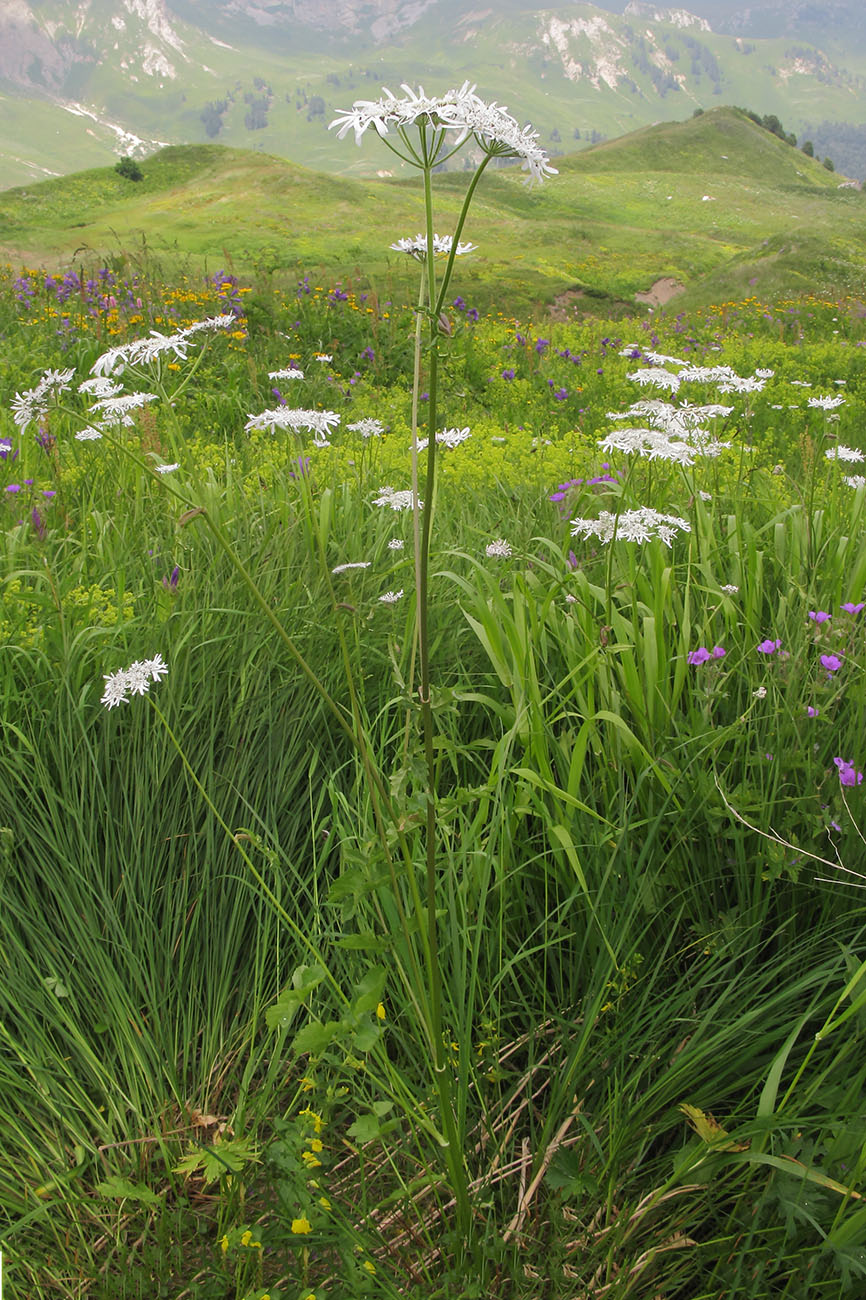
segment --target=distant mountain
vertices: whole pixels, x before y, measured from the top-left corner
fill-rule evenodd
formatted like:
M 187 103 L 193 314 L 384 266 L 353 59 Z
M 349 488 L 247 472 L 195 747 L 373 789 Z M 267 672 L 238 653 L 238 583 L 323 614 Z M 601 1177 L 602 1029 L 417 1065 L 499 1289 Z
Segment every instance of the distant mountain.
M 395 88 L 405 79 L 437 90 L 470 79 L 484 96 L 507 104 L 521 120 L 532 120 L 552 153 L 567 152 L 660 120 L 685 119 L 697 109 L 733 103 L 777 117 L 802 139 L 807 123 L 844 123 L 836 166 L 845 173 L 848 142 L 860 129 L 866 85 L 866 15 L 852 0 L 768 0 L 747 6 L 728 0 L 691 0 L 687 8 L 632 0 L 622 3 L 534 5 L 508 0 L 470 10 L 462 0 L 215 0 L 0 0 L 0 188 L 108 161 L 123 152 L 143 156 L 162 144 L 211 141 L 275 153 L 318 168 L 362 176 L 399 167 L 377 146 L 355 150 L 337 144 L 326 128 L 334 113 L 357 98 L 376 96 L 382 83 Z M 858 168 L 863 153 L 858 144 L 849 157 Z

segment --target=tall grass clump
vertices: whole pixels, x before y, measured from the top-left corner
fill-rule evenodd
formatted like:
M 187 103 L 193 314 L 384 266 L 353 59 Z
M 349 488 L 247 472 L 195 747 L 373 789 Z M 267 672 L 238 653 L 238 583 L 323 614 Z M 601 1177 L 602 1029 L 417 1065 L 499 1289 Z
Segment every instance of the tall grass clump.
M 2 419 L 0 946 L 7 978 L 0 986 L 0 1242 L 12 1295 L 267 1297 L 390 1296 L 855 1295 L 866 1270 L 863 1212 L 864 915 L 855 888 L 862 855 L 865 540 L 860 355 L 864 322 L 857 303 L 725 304 L 723 312 L 576 325 L 482 318 L 458 291 L 471 204 L 488 164 L 502 154 L 550 172 L 533 134 L 465 88 L 435 100 L 405 88 L 339 118 L 340 131 L 373 129 L 421 173 L 426 231 L 393 239 L 418 270 L 417 298 L 405 307 L 310 282 L 240 285 L 231 273 L 168 285 L 138 266 L 5 275 L 0 313 L 10 363 Z M 454 231 L 436 232 L 434 168 L 463 146 L 474 164 Z

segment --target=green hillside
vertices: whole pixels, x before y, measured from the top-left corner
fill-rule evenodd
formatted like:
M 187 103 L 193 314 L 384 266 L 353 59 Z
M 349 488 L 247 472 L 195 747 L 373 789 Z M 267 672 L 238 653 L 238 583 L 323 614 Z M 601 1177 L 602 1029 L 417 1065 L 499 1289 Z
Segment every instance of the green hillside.
M 87 55 L 52 82 L 25 43 L 38 37 L 49 51 L 66 24 L 63 0 L 44 0 L 30 7 L 32 21 L 15 30 L 23 49 L 4 80 L 0 61 L 0 187 L 93 165 L 131 148 L 147 154 L 159 143 L 211 142 L 284 155 L 316 169 L 369 177 L 382 168 L 400 168 L 373 148 L 342 150 L 325 128 L 337 110 L 406 81 L 440 90 L 468 78 L 484 98 L 506 103 L 519 118 L 531 120 L 553 151 L 565 153 L 659 120 L 684 119 L 696 108 L 735 102 L 778 117 L 802 139 L 810 123 L 842 123 L 856 138 L 840 135 L 834 161 L 843 167 L 862 157 L 862 104 L 866 78 L 866 55 L 858 42 L 831 42 L 844 28 L 827 29 L 818 45 L 786 36 L 745 38 L 675 18 L 672 10 L 620 14 L 583 2 L 535 9 L 516 2 L 470 11 L 455 0 L 442 0 L 430 10 L 373 25 L 355 13 L 355 26 L 316 27 L 275 14 L 266 25 L 237 6 L 171 5 L 173 28 L 163 29 L 145 5 L 128 14 L 119 33 L 110 0 L 90 0 L 81 36 Z M 5 38 L 0 5 L 0 49 Z
M 754 293 L 808 289 L 827 293 L 856 291 L 866 269 L 862 194 L 841 186 L 841 178 L 758 126 L 737 109 L 717 109 L 681 123 L 660 124 L 558 161 L 560 175 L 544 186 L 528 190 L 519 171 L 505 168 L 485 176 L 467 233 L 479 250 L 463 266 L 463 282 L 480 308 L 507 299 L 515 311 L 549 307 L 564 293 L 581 306 L 628 304 L 665 276 L 685 287 L 684 303 L 737 294 L 754 283 Z M 405 259 L 388 251 L 390 242 L 422 226 L 421 191 L 412 179 L 356 180 L 319 173 L 261 153 L 205 145 L 169 147 L 147 161 L 141 183 L 125 180 L 107 167 L 0 193 L 0 251 L 10 262 L 57 266 L 76 258 L 97 259 L 144 247 L 163 256 L 182 257 L 214 269 L 228 262 L 240 273 L 300 271 L 377 284 L 411 274 Z M 460 173 L 440 177 L 438 229 L 452 227 L 466 183 Z

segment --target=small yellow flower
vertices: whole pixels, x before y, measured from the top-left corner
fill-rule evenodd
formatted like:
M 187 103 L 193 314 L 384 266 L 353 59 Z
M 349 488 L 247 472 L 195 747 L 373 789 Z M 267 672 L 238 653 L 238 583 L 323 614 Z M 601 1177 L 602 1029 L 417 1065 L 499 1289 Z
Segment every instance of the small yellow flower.
M 379 1002 L 376 1009 L 376 1016 L 380 1021 L 384 1021 L 386 1017 L 386 1013 L 385 1008 L 382 1002 Z
M 321 1166 L 322 1162 L 311 1152 L 304 1151 L 306 1152 L 302 1152 L 301 1157 L 308 1169 L 312 1169 Z
M 321 1152 L 323 1149 L 323 1143 L 318 1137 L 314 1137 L 309 1139 L 311 1150 L 314 1152 Z
M 369 1260 L 365 1260 L 362 1267 L 372 1275 L 375 1275 L 376 1271 L 375 1265 Z
M 261 1242 L 253 1240 L 252 1233 L 248 1228 L 242 1235 L 240 1242 L 243 1247 L 261 1248 Z
M 296 1235 L 304 1235 L 312 1232 L 312 1225 L 305 1215 L 300 1217 L 293 1219 L 291 1226 L 292 1233 Z
M 299 1115 L 307 1117 L 312 1121 L 315 1133 L 318 1135 L 322 1130 L 324 1126 L 324 1122 L 319 1114 L 313 1111 L 308 1106 L 304 1109 L 299 1111 Z
M 316 1085 L 314 1080 L 306 1076 L 301 1079 L 301 1091 L 306 1092 L 314 1089 Z
M 224 1254 L 228 1251 L 229 1245 L 228 1235 L 223 1235 L 219 1243 L 222 1253 Z
M 331 1204 L 329 1200 L 326 1196 L 321 1196 L 319 1199 L 319 1204 L 326 1210 L 331 1210 Z

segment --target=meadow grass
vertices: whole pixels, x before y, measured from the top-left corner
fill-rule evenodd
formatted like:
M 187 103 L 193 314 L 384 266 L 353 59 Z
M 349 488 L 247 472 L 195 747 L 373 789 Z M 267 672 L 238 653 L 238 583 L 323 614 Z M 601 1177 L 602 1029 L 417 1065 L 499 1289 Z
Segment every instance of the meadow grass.
M 825 453 L 862 446 L 864 314 L 858 300 L 750 297 L 650 319 L 548 323 L 478 315 L 462 295 L 451 301 L 439 422 L 472 434 L 440 457 L 428 592 L 440 860 L 432 906 L 440 941 L 442 1042 L 431 1042 L 423 972 L 423 921 L 412 894 L 424 872 L 425 764 L 418 717 L 410 515 L 373 501 L 409 487 L 414 314 L 408 305 L 299 274 L 247 282 L 99 265 L 55 276 L 7 270 L 0 291 L 6 365 L 2 408 L 2 943 L 0 1241 L 12 1296 L 599 1296 L 836 1296 L 863 1278 L 863 912 L 852 875 L 862 860 L 864 487 L 846 483 L 859 469 Z M 102 441 L 76 441 L 91 403 L 72 387 L 35 427 L 19 431 L 9 404 L 48 368 L 75 367 L 77 384 L 109 346 L 231 311 L 233 326 L 141 374 L 138 387 L 165 395 Z M 600 449 L 618 414 L 658 391 L 629 379 L 651 352 L 767 377 L 754 391 L 725 395 L 705 381 L 683 382 L 673 402 L 725 403 L 711 430 L 731 447 L 690 467 Z M 684 521 L 669 545 L 573 536 L 571 522 L 650 506 Z M 285 402 L 342 415 L 330 446 L 244 427 L 251 413 Z M 436 1053 L 445 1059 L 471 1227 L 461 1230 L 437 1121 Z M 161 652 L 170 672 L 146 697 L 103 708 L 104 675 Z M 361 418 L 380 421 L 381 437 L 347 430 Z M 313 670 L 329 699 L 312 691 L 297 656 Z M 268 378 L 294 362 L 304 380 Z

